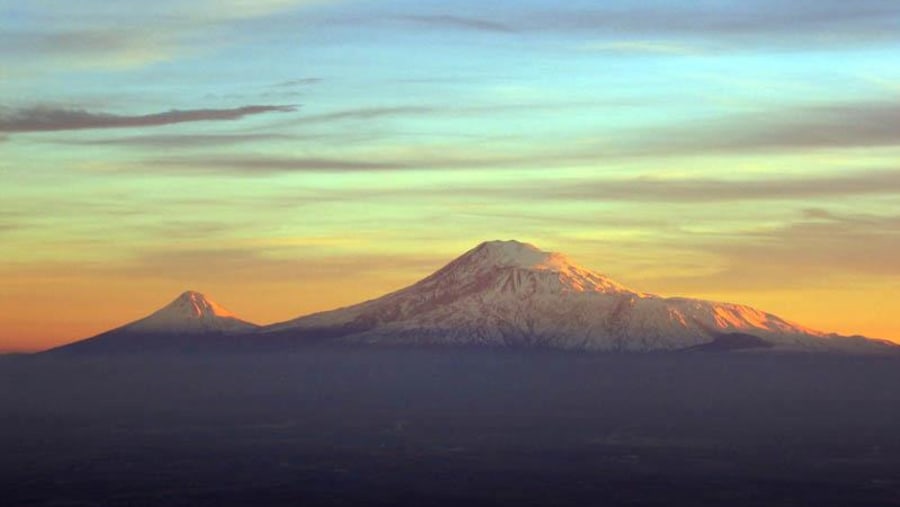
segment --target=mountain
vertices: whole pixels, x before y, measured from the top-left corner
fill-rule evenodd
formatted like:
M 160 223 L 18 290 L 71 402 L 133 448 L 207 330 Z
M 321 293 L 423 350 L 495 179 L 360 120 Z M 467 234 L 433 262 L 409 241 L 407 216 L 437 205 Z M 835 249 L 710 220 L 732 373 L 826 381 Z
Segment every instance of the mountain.
M 430 276 L 406 288 L 360 304 L 302 317 L 263 328 L 258 333 L 275 337 L 355 343 L 405 345 L 469 345 L 554 348 L 572 350 L 607 351 L 716 350 L 767 348 L 782 350 L 872 352 L 899 348 L 887 342 L 856 337 L 848 338 L 823 333 L 747 306 L 685 298 L 667 298 L 632 290 L 605 276 L 577 265 L 562 254 L 542 251 L 530 244 L 513 241 L 489 241 L 477 246 Z
M 677 297 L 668 298 L 632 290 L 608 277 L 575 264 L 563 254 L 543 251 L 532 245 L 515 241 L 489 241 L 481 244 L 415 284 L 371 301 L 263 327 L 244 321 L 198 292 L 188 291 L 149 316 L 119 328 L 47 352 L 54 354 L 227 351 L 279 351 L 314 343 L 332 343 L 386 345 L 440 345 L 506 347 L 532 347 L 592 351 L 724 351 L 754 349 L 762 350 L 873 353 L 900 351 L 900 347 L 884 341 L 822 333 L 748 306 Z
M 61 353 L 105 353 L 163 351 L 177 350 L 182 351 L 193 350 L 215 345 L 215 340 L 249 333 L 257 329 L 257 325 L 242 320 L 222 306 L 196 291 L 186 291 L 166 306 L 146 317 L 121 327 L 84 340 L 53 349 L 48 352 Z

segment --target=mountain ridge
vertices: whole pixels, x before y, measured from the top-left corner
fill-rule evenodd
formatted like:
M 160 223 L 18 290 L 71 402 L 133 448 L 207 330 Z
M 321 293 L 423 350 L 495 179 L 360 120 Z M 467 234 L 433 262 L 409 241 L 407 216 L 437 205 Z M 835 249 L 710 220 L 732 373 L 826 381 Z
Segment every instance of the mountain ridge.
M 729 350 L 750 348 L 768 350 L 866 353 L 900 349 L 890 342 L 859 337 L 843 337 L 818 331 L 748 306 L 681 297 L 665 297 L 633 290 L 604 275 L 578 265 L 562 253 L 546 252 L 528 243 L 509 240 L 483 242 L 414 284 L 364 302 L 262 326 L 246 322 L 197 291 L 188 291 L 147 317 L 89 339 L 62 347 L 71 349 L 110 346 L 114 348 L 168 347 L 192 348 L 202 344 L 227 346 L 236 344 L 249 349 L 288 347 L 321 342 L 376 345 L 430 345 L 553 348 L 567 350 L 636 352 L 687 350 Z

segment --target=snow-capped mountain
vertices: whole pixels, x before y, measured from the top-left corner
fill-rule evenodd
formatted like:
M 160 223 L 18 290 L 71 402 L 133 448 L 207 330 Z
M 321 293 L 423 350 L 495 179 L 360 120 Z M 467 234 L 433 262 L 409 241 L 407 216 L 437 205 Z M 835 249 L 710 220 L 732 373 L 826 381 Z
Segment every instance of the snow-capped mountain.
M 234 333 L 249 331 L 257 327 L 256 325 L 242 320 L 233 313 L 200 293 L 195 291 L 186 291 L 170 303 L 147 317 L 127 325 L 123 328 L 133 332 L 179 334 Z
M 887 342 L 829 335 L 747 306 L 685 298 L 668 298 L 634 291 L 600 274 L 575 264 L 562 254 L 542 251 L 532 245 L 515 241 L 493 241 L 482 243 L 418 283 L 383 297 L 345 308 L 315 314 L 263 328 L 261 333 L 308 338 L 325 338 L 342 342 L 381 344 L 426 344 L 548 347 L 574 350 L 611 351 L 645 351 L 691 349 L 773 348 L 787 350 L 874 352 L 895 347 Z
M 193 348 L 210 338 L 218 338 L 226 336 L 236 336 L 254 331 L 258 326 L 240 319 L 234 314 L 197 291 L 186 291 L 164 307 L 146 317 L 126 325 L 87 339 L 63 346 L 53 351 L 78 352 L 137 352 L 149 350 L 184 350 Z

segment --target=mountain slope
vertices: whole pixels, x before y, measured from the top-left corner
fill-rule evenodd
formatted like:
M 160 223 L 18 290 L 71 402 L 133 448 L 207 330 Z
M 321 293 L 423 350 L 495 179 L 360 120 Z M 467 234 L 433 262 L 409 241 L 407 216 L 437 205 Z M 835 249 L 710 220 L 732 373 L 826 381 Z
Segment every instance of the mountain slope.
M 210 345 L 209 341 L 229 336 L 236 336 L 254 331 L 258 326 L 240 319 L 234 314 L 202 294 L 194 291 L 186 291 L 166 306 L 146 317 L 126 325 L 90 338 L 60 347 L 49 351 L 55 353 L 105 353 L 186 350 L 191 350 Z
M 512 241 L 493 241 L 480 244 L 432 275 L 411 286 L 385 296 L 353 306 L 307 316 L 263 328 L 262 333 L 324 338 L 346 342 L 381 344 L 429 344 L 546 347 L 577 350 L 653 351 L 686 349 L 712 343 L 756 343 L 782 350 L 866 352 L 892 348 L 888 343 L 872 340 L 843 338 L 819 332 L 747 306 L 685 298 L 666 298 L 634 291 L 604 276 L 576 265 L 562 254 L 542 251 L 529 244 Z M 732 339 L 737 335 L 755 337 L 758 341 Z

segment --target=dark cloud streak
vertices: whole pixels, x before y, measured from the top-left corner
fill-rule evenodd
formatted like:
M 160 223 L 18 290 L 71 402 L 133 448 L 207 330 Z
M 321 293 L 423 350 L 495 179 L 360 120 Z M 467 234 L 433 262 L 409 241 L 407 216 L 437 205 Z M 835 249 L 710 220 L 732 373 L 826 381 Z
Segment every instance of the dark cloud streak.
M 0 115 L 0 132 L 14 133 L 98 129 L 132 128 L 139 127 L 155 127 L 181 123 L 209 121 L 229 121 L 238 120 L 248 116 L 274 112 L 293 112 L 297 110 L 297 106 L 273 105 L 250 105 L 235 108 L 218 109 L 171 110 L 166 112 L 143 115 L 120 115 L 90 112 L 85 110 L 36 107 L 2 111 Z
M 306 86 L 318 84 L 324 80 L 321 78 L 316 78 L 304 78 L 288 80 L 276 83 L 272 85 L 272 87 L 281 88 L 289 88 Z
M 163 167 L 177 170 L 187 173 L 201 173 L 205 172 L 230 173 L 245 176 L 264 174 L 296 172 L 350 172 L 395 170 L 408 169 L 401 163 L 315 158 L 268 157 L 264 156 L 253 157 L 245 156 L 230 157 L 183 158 L 157 159 L 146 161 L 149 166 L 157 168 Z
M 100 146 L 110 145 L 133 146 L 149 148 L 173 148 L 211 146 L 226 146 L 238 144 L 258 142 L 296 140 L 298 136 L 278 134 L 248 134 L 195 134 L 173 135 L 147 135 L 85 140 L 53 140 L 62 144 L 77 145 Z
M 498 33 L 510 33 L 514 31 L 511 27 L 501 23 L 489 20 L 451 15 L 408 15 L 398 17 L 398 19 L 428 26 L 437 26 Z

